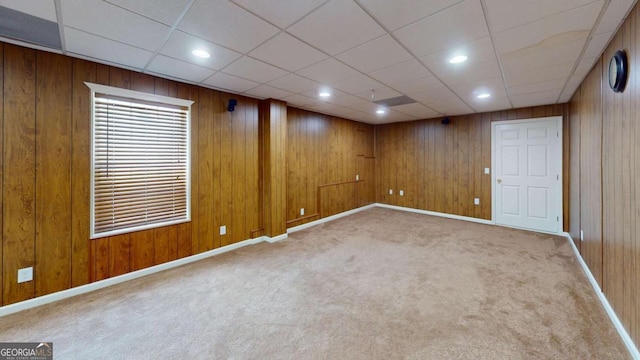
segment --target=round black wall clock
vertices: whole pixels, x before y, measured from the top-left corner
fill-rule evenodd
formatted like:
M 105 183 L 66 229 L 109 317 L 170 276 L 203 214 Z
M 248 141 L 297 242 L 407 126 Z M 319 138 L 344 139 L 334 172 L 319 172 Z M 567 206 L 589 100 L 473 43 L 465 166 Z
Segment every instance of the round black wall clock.
M 626 52 L 623 50 L 618 50 L 612 57 L 609 64 L 609 84 L 613 91 L 619 93 L 624 91 L 627 79 L 628 73 L 628 61 Z

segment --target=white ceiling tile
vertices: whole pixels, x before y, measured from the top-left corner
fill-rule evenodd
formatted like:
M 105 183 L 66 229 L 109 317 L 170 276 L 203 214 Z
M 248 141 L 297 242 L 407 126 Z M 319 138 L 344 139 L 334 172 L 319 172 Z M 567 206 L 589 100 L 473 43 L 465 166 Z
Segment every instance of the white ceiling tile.
M 178 28 L 197 36 L 242 53 L 246 53 L 273 36 L 278 32 L 277 28 L 234 4 L 227 1 L 218 1 L 196 0 L 179 25 Z
M 157 55 L 147 68 L 147 70 L 157 73 L 168 75 L 175 78 L 187 80 L 191 82 L 199 83 L 200 82 L 214 74 L 215 71 L 207 68 L 188 63 L 161 55 Z
M 303 92 L 301 95 L 316 99 L 318 103 L 331 103 L 342 106 L 350 106 L 359 103 L 366 102 L 365 100 L 349 94 L 335 90 L 331 90 L 331 96 L 326 98 L 322 98 L 318 96 L 318 89 L 314 89 Z
M 96 36 L 70 28 L 64 28 L 66 46 L 67 52 L 83 55 L 97 60 L 98 61 L 102 60 L 135 68 L 142 69 L 154 53 L 148 51 Z
M 370 76 L 386 84 L 396 84 L 432 75 L 422 64 L 415 60 L 410 60 L 405 62 L 383 68 L 379 70 L 369 73 Z
M 352 1 L 332 0 L 289 28 L 288 32 L 314 46 L 330 54 L 335 55 L 358 45 L 383 35 L 385 31 L 358 6 Z
M 512 66 L 517 66 L 521 68 L 527 68 L 549 66 L 571 61 L 576 61 L 579 57 L 585 45 L 586 38 L 582 38 L 576 40 L 552 45 L 544 47 L 526 48 L 509 53 L 500 55 L 503 64 L 508 64 L 510 71 Z
M 529 0 L 485 0 L 487 15 L 493 34 L 518 26 L 522 25 L 550 16 L 564 12 L 593 2 L 595 0 L 537 0 L 533 1 Z
M 232 92 L 241 93 L 260 85 L 260 84 L 255 82 L 231 75 L 220 72 L 215 73 L 215 74 L 204 81 L 204 84 L 212 86 L 216 88 L 228 90 Z
M 542 105 L 555 104 L 559 96 L 560 90 L 556 91 L 547 91 L 522 95 L 516 95 L 511 97 L 512 102 L 515 108 L 534 106 Z
M 384 85 L 375 80 L 367 76 L 363 75 L 356 75 L 358 76 L 348 78 L 344 80 L 333 83 L 331 87 L 344 91 L 348 93 L 355 93 L 363 91 L 378 88 Z
M 381 106 L 372 102 L 366 101 L 365 102 L 361 102 L 352 104 L 348 106 L 348 108 L 368 114 L 375 114 L 375 111 Z
M 296 73 L 300 75 L 324 84 L 332 84 L 348 78 L 360 75 L 360 73 L 341 63 L 332 58 L 330 58 L 298 71 Z
M 452 90 L 461 98 L 471 105 L 479 100 L 483 102 L 489 101 L 493 98 L 498 98 L 507 97 L 507 95 L 502 78 L 498 73 L 498 77 L 492 78 L 485 78 L 480 80 L 464 82 L 451 86 Z M 483 99 L 477 99 L 477 96 L 484 93 L 489 93 L 491 98 Z
M 291 73 L 279 78 L 274 80 L 268 83 L 268 85 L 281 89 L 295 93 L 299 93 L 308 90 L 317 88 L 321 86 L 321 84 L 292 73 Z
M 359 122 L 367 122 L 363 119 L 366 118 L 367 116 L 368 115 L 358 111 L 353 111 L 349 109 L 347 109 L 347 111 L 342 114 L 341 113 L 341 117 L 351 120 Z
M 595 35 L 591 39 L 583 56 L 584 57 L 590 58 L 594 57 L 598 57 L 602 54 L 604 49 L 613 35 L 613 32 L 607 32 Z
M 114 4 L 163 23 L 168 25 L 173 26 L 187 6 L 190 2 L 190 0 L 104 0 L 107 2 Z
M 471 114 L 475 112 L 473 109 L 464 104 L 455 104 L 441 103 L 443 104 L 433 105 L 434 109 L 440 112 L 444 116 L 454 116 Z
M 511 109 L 511 104 L 508 97 L 493 97 L 486 99 L 476 99 L 476 101 L 472 102 L 471 105 L 476 112 L 488 112 L 507 109 Z
M 558 102 L 562 103 L 569 102 L 576 91 L 582 82 L 584 78 L 580 77 L 575 77 L 574 75 L 567 83 L 564 90 L 561 95 Z
M 147 50 L 156 51 L 169 33 L 170 27 L 118 7 L 99 0 L 66 0 L 61 2 L 64 23 L 66 27 L 70 27 L 123 43 Z
M 318 62 L 327 58 L 328 56 L 286 33 L 282 33 L 268 41 L 249 53 L 250 56 L 287 70 L 292 71 L 296 71 Z
M 452 87 L 459 85 L 472 84 L 484 81 L 486 79 L 501 77 L 500 68 L 496 60 L 478 64 L 472 67 L 463 66 L 457 69 L 439 74 L 441 80 L 446 84 Z
M 522 67 L 517 64 L 511 64 L 505 61 L 503 64 L 503 68 L 508 86 L 514 86 L 542 81 L 551 80 L 561 78 L 568 78 L 575 63 L 572 60 L 567 62 L 550 66 L 536 67 Z
M 636 0 L 611 0 L 604 14 L 596 28 L 595 34 L 598 34 L 615 31 L 622 22 L 625 16 L 630 10 L 636 1 Z
M 340 60 L 357 69 L 362 72 L 368 73 L 376 70 L 412 59 L 412 56 L 393 39 L 390 36 L 386 35 L 369 42 L 358 46 L 336 56 Z
M 219 70 L 228 65 L 243 55 L 241 54 L 181 31 L 175 30 L 172 34 L 167 42 L 161 49 L 160 54 L 164 55 L 209 68 Z M 210 53 L 210 57 L 205 59 L 194 56 L 191 52 L 196 49 L 204 50 Z
M 488 35 L 489 33 L 484 19 L 483 12 L 480 1 L 468 0 L 449 8 L 435 15 L 421 20 L 394 32 L 398 39 L 416 56 L 424 56 L 449 48 L 471 42 L 471 41 Z
M 411 104 L 407 104 L 393 107 L 394 110 L 405 114 L 413 116 L 419 119 L 426 119 L 436 117 L 440 114 L 438 112 L 420 103 L 413 103 Z
M 587 38 L 602 6 L 601 0 L 588 5 L 568 11 L 558 15 L 550 16 L 540 20 L 499 33 L 494 35 L 494 42 L 497 52 L 502 55 L 518 51 L 527 50 L 532 50 L 552 46 L 577 40 Z
M 488 35 L 484 37 L 458 46 L 448 48 L 424 57 L 420 57 L 420 60 L 432 71 L 437 74 L 445 72 L 462 71 L 466 68 L 474 67 L 479 64 L 497 60 L 491 39 Z M 449 63 L 450 58 L 461 55 L 467 56 L 467 61 L 462 63 L 454 64 Z
M 598 61 L 600 57 L 599 56 L 597 57 L 587 58 L 583 57 L 582 59 L 576 68 L 576 69 L 573 75 L 582 78 L 584 78 L 592 68 L 594 64 Z
M 531 93 L 541 92 L 546 91 L 552 91 L 562 89 L 566 82 L 568 78 L 560 78 L 556 79 L 549 80 L 515 86 L 509 87 L 509 95 L 521 95 Z
M 47 20 L 57 22 L 57 18 L 54 0 L 33 0 L 29 1 L 21 0 L 0 0 L 0 6 L 8 8 Z
M 369 102 L 360 98 L 349 94 L 334 90 L 331 96 L 326 101 L 339 105 L 347 107 L 358 104 Z
M 233 2 L 245 8 L 281 28 L 286 28 L 297 20 L 325 2 L 327 0 L 262 0 L 258 1 L 252 0 L 230 0 Z
M 270 98 L 277 99 L 281 99 L 285 97 L 293 95 L 292 93 L 284 90 L 279 89 L 266 85 L 261 85 L 246 92 L 246 94 L 263 99 Z
M 396 0 L 392 1 L 386 0 L 357 0 L 363 6 L 389 30 L 395 30 L 410 23 L 438 12 L 462 1 L 460 0 Z
M 295 94 L 282 98 L 282 100 L 287 102 L 288 104 L 298 106 L 296 107 L 301 107 L 305 108 L 316 103 L 316 101 L 308 97 L 299 94 Z
M 402 96 L 402 94 L 386 86 L 382 86 L 371 90 L 364 91 L 353 94 L 365 100 L 370 101 L 368 100 L 376 101 Z M 374 96 L 372 100 L 372 90 Z
M 391 85 L 395 88 L 395 89 L 411 97 L 412 94 L 428 92 L 442 87 L 443 86 L 442 82 L 433 76 L 425 76 L 427 77 L 418 78 L 404 82 Z
M 443 86 L 440 88 L 419 94 L 417 94 L 412 98 L 443 114 L 451 115 L 458 114 L 472 113 L 474 111 L 466 104 L 454 93 L 445 87 Z
M 287 72 L 260 61 L 244 56 L 222 70 L 225 72 L 225 73 L 263 83 L 268 82 L 277 78 L 284 76 Z
M 338 115 L 342 113 L 352 112 L 352 111 L 341 106 L 335 104 L 329 103 L 319 103 L 315 104 L 309 105 L 309 108 L 315 111 L 316 111 L 327 114 L 334 115 Z
M 400 112 L 393 110 L 396 108 L 395 107 L 392 109 L 387 109 L 387 113 L 383 115 L 379 116 L 383 118 L 387 121 L 396 122 L 406 121 L 417 120 L 418 118 L 414 116 Z

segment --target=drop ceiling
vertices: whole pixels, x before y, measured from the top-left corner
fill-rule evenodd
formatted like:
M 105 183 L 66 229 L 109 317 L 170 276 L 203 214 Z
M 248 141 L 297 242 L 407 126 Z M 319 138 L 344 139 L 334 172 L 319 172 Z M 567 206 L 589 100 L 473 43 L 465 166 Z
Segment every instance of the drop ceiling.
M 158 76 L 261 99 L 268 98 L 281 99 L 293 106 L 374 124 L 464 114 L 567 102 L 582 81 L 634 4 L 633 0 L 292 0 L 0 0 L 0 6 L 55 23 L 59 31 L 61 48 L 57 49 L 30 43 L 13 36 L 0 37 L 1 40 L 126 68 Z M 377 114 L 383 100 L 405 96 L 416 102 L 387 108 L 384 115 Z M 191 54 L 194 49 L 206 50 L 211 56 L 203 60 Z M 452 65 L 448 60 L 457 55 L 466 55 L 468 61 Z M 318 97 L 319 91 L 329 91 L 331 95 L 325 98 Z M 478 99 L 480 93 L 490 93 L 488 98 Z

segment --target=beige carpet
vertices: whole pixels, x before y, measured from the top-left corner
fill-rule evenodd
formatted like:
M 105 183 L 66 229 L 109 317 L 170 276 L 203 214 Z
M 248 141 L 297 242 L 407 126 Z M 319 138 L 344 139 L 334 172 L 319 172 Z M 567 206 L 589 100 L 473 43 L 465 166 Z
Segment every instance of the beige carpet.
M 165 272 L 0 319 L 0 341 L 53 341 L 55 359 L 625 359 L 630 358 L 564 238 L 378 208 L 373 209 L 293 234 L 288 239 L 274 244 L 262 243 Z

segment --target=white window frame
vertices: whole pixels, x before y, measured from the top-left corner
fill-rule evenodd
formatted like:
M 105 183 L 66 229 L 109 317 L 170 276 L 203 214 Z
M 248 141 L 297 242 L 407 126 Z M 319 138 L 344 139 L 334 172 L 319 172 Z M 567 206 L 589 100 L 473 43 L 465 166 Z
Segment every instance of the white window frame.
M 91 152 L 90 197 L 90 239 L 100 238 L 149 229 L 167 226 L 191 221 L 191 106 L 194 101 L 147 93 L 125 89 L 85 82 L 91 91 Z M 110 96 L 114 96 L 128 98 L 134 101 L 138 100 L 188 108 L 187 109 L 186 170 L 186 219 L 167 221 L 144 225 L 140 225 L 109 231 L 105 231 L 95 234 L 95 150 L 94 146 L 95 142 L 95 93 Z

